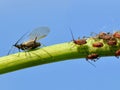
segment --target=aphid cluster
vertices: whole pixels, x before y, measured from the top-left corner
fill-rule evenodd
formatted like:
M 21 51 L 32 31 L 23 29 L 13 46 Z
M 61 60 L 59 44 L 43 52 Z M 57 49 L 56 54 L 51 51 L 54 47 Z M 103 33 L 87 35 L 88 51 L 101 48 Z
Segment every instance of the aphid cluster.
M 94 38 L 94 42 L 92 43 L 92 47 L 96 48 L 100 48 L 104 46 L 106 44 L 111 47 L 113 47 L 117 45 L 118 41 L 117 39 L 120 39 L 120 32 L 111 33 L 107 32 L 109 33 L 104 32 L 100 32 L 100 33 L 95 35 L 95 36 L 92 37 L 93 40 Z M 96 61 L 100 58 L 99 54 L 95 53 L 91 53 L 91 54 L 88 53 L 86 57 L 87 62 L 89 60 L 96 62 L 94 61 Z M 82 45 L 87 44 L 87 40 L 86 42 L 87 38 L 85 40 L 84 38 L 82 39 L 75 40 L 73 36 L 73 34 L 71 30 L 72 39 L 73 37 L 73 42 L 77 45 Z M 118 50 L 116 50 L 115 53 L 115 57 L 119 58 L 120 54 L 120 49 Z
M 117 39 L 120 39 L 120 32 L 114 32 L 113 34 L 109 33 L 105 33 L 101 32 L 103 33 L 98 34 L 98 38 L 101 39 L 103 39 L 104 43 L 105 42 L 110 46 L 116 46 L 118 42 Z M 115 52 L 115 56 L 118 58 L 120 55 L 120 49 Z
M 91 53 L 93 54 L 89 54 L 86 58 L 86 62 L 87 61 L 92 65 L 95 67 L 97 67 L 95 65 L 88 61 L 89 60 L 94 61 L 95 62 L 98 58 L 99 60 L 99 55 L 95 53 Z M 73 41 L 74 44 L 82 46 L 80 45 L 83 45 L 87 43 L 87 39 L 83 38 L 82 39 L 78 38 L 78 40 L 75 40 L 73 34 L 71 30 L 70 29 Z M 94 43 L 93 46 L 96 47 L 102 47 L 104 45 L 100 42 L 96 42 L 98 43 Z
M 117 35 L 112 34 L 108 32 L 109 33 L 102 32 L 100 33 L 96 36 L 94 37 L 100 39 L 101 39 L 110 46 L 115 46 L 117 44 L 117 40 L 115 36 Z

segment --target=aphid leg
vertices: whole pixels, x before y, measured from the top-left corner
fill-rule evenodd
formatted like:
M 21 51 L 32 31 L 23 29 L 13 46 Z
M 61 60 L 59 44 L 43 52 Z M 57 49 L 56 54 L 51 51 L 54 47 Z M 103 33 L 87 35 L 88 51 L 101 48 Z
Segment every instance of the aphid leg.
M 72 44 L 71 48 L 74 48 L 76 45 L 77 44 Z
M 119 59 L 119 56 L 114 56 L 118 59 Z
M 91 60 L 95 62 L 97 61 L 97 57 L 96 59 Z
M 95 65 L 87 59 L 85 60 L 94 67 L 96 68 L 96 65 Z
M 97 62 L 95 61 L 99 60 L 100 57 L 95 58 L 97 59 L 92 59 L 92 61 Z
M 25 54 L 25 56 L 27 56 L 27 52 L 28 51 L 24 50 Z
M 20 56 L 20 51 L 21 53 L 20 49 L 18 49 L 19 53 L 18 52 L 18 56 Z
M 29 51 L 26 51 L 26 53 L 28 53 L 31 58 L 31 55 Z
M 100 59 L 100 55 L 99 57 L 97 57 L 95 61 L 99 60 Z
M 69 28 L 72 38 L 73 42 L 75 40 L 74 37 L 73 33 L 71 28 Z
M 28 52 L 29 56 L 31 56 L 30 52 L 29 51 L 27 51 L 32 49 L 30 48 L 27 50 L 24 50 L 25 54 L 26 57 Z
M 40 58 L 42 57 L 40 55 L 33 52 L 30 52 L 33 54 Z
M 43 52 L 44 50 L 54 61 L 54 58 L 49 52 L 42 48 Z

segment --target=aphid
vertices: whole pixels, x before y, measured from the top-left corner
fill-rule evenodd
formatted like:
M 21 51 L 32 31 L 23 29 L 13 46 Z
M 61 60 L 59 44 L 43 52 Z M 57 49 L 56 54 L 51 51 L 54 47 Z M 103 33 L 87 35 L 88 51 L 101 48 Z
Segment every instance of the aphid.
M 115 57 L 118 58 L 119 58 L 120 54 L 120 49 L 115 52 Z
M 83 38 L 83 39 L 78 38 L 78 40 L 73 40 L 74 43 L 78 45 L 82 45 L 88 43 L 85 41 L 87 40 Z
M 113 38 L 113 37 L 109 40 L 107 40 L 107 44 L 111 46 L 115 46 L 117 43 L 117 42 L 116 38 Z
M 26 34 L 23 35 L 13 46 L 17 48 L 18 48 L 19 52 L 21 51 L 19 50 L 23 50 L 24 51 L 34 49 L 42 45 L 41 44 L 40 42 L 36 42 L 39 40 L 47 36 L 50 31 L 48 27 L 41 27 L 34 29 L 29 35 L 29 40 L 24 42 L 20 44 L 18 44 L 19 42 Z M 11 50 L 7 53 L 9 54 Z
M 96 42 L 91 45 L 94 47 L 99 47 L 97 48 L 102 47 L 103 47 L 103 43 L 101 42 Z
M 74 43 L 78 45 L 82 45 L 87 43 L 86 39 L 87 40 L 88 39 L 83 38 L 83 39 L 78 38 L 78 40 L 75 40 L 73 35 L 72 30 L 70 30 L 72 37 Z
M 120 32 L 115 32 L 113 35 L 113 37 L 118 38 L 120 39 Z
M 101 39 L 103 39 L 105 35 L 108 35 L 104 32 L 102 32 L 98 34 L 98 38 Z
M 113 36 L 109 33 L 110 32 L 106 33 L 102 32 L 97 35 L 99 39 L 108 40 Z
M 95 62 L 98 58 L 99 60 L 99 55 L 95 53 L 91 53 L 93 54 L 89 54 L 86 58 L 87 62 L 90 58 L 90 60 Z

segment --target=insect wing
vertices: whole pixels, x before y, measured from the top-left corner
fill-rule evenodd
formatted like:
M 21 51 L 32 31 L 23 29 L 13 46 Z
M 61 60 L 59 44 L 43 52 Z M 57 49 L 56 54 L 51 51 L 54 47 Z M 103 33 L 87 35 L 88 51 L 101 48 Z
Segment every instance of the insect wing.
M 34 29 L 29 35 L 30 40 L 34 40 L 37 36 L 37 40 L 39 40 L 47 36 L 50 31 L 51 30 L 47 27 L 41 27 Z

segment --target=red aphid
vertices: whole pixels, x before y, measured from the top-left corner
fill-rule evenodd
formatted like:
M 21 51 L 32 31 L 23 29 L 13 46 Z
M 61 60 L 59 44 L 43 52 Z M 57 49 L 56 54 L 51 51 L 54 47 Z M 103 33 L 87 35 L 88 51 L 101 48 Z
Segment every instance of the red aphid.
M 115 52 L 115 57 L 119 58 L 120 54 L 120 49 Z
M 103 47 L 103 43 L 101 42 L 96 42 L 91 45 L 94 47 L 99 47 L 97 48 L 102 47 Z
M 112 35 L 110 33 L 106 33 L 102 32 L 98 34 L 98 37 L 99 39 L 108 40 L 112 38 Z
M 115 46 L 117 43 L 117 42 L 116 38 L 111 38 L 111 39 L 107 41 L 107 44 L 111 46 Z
M 91 53 L 93 54 L 89 54 L 86 58 L 86 60 L 89 60 L 90 58 L 90 60 L 95 62 L 98 58 L 99 60 L 99 55 L 95 53 Z
M 78 40 L 75 40 L 71 29 L 70 30 L 72 37 L 74 43 L 78 45 L 82 45 L 87 43 L 86 39 L 87 40 L 88 39 L 83 38 L 83 39 L 78 38 Z
M 106 33 L 102 32 L 98 34 L 99 39 L 103 39 L 104 36 L 107 35 Z
M 86 39 L 82 39 L 74 40 L 73 38 L 73 42 L 78 45 L 82 45 L 87 43 Z
M 115 32 L 113 35 L 113 37 L 118 38 L 120 39 L 120 32 Z

